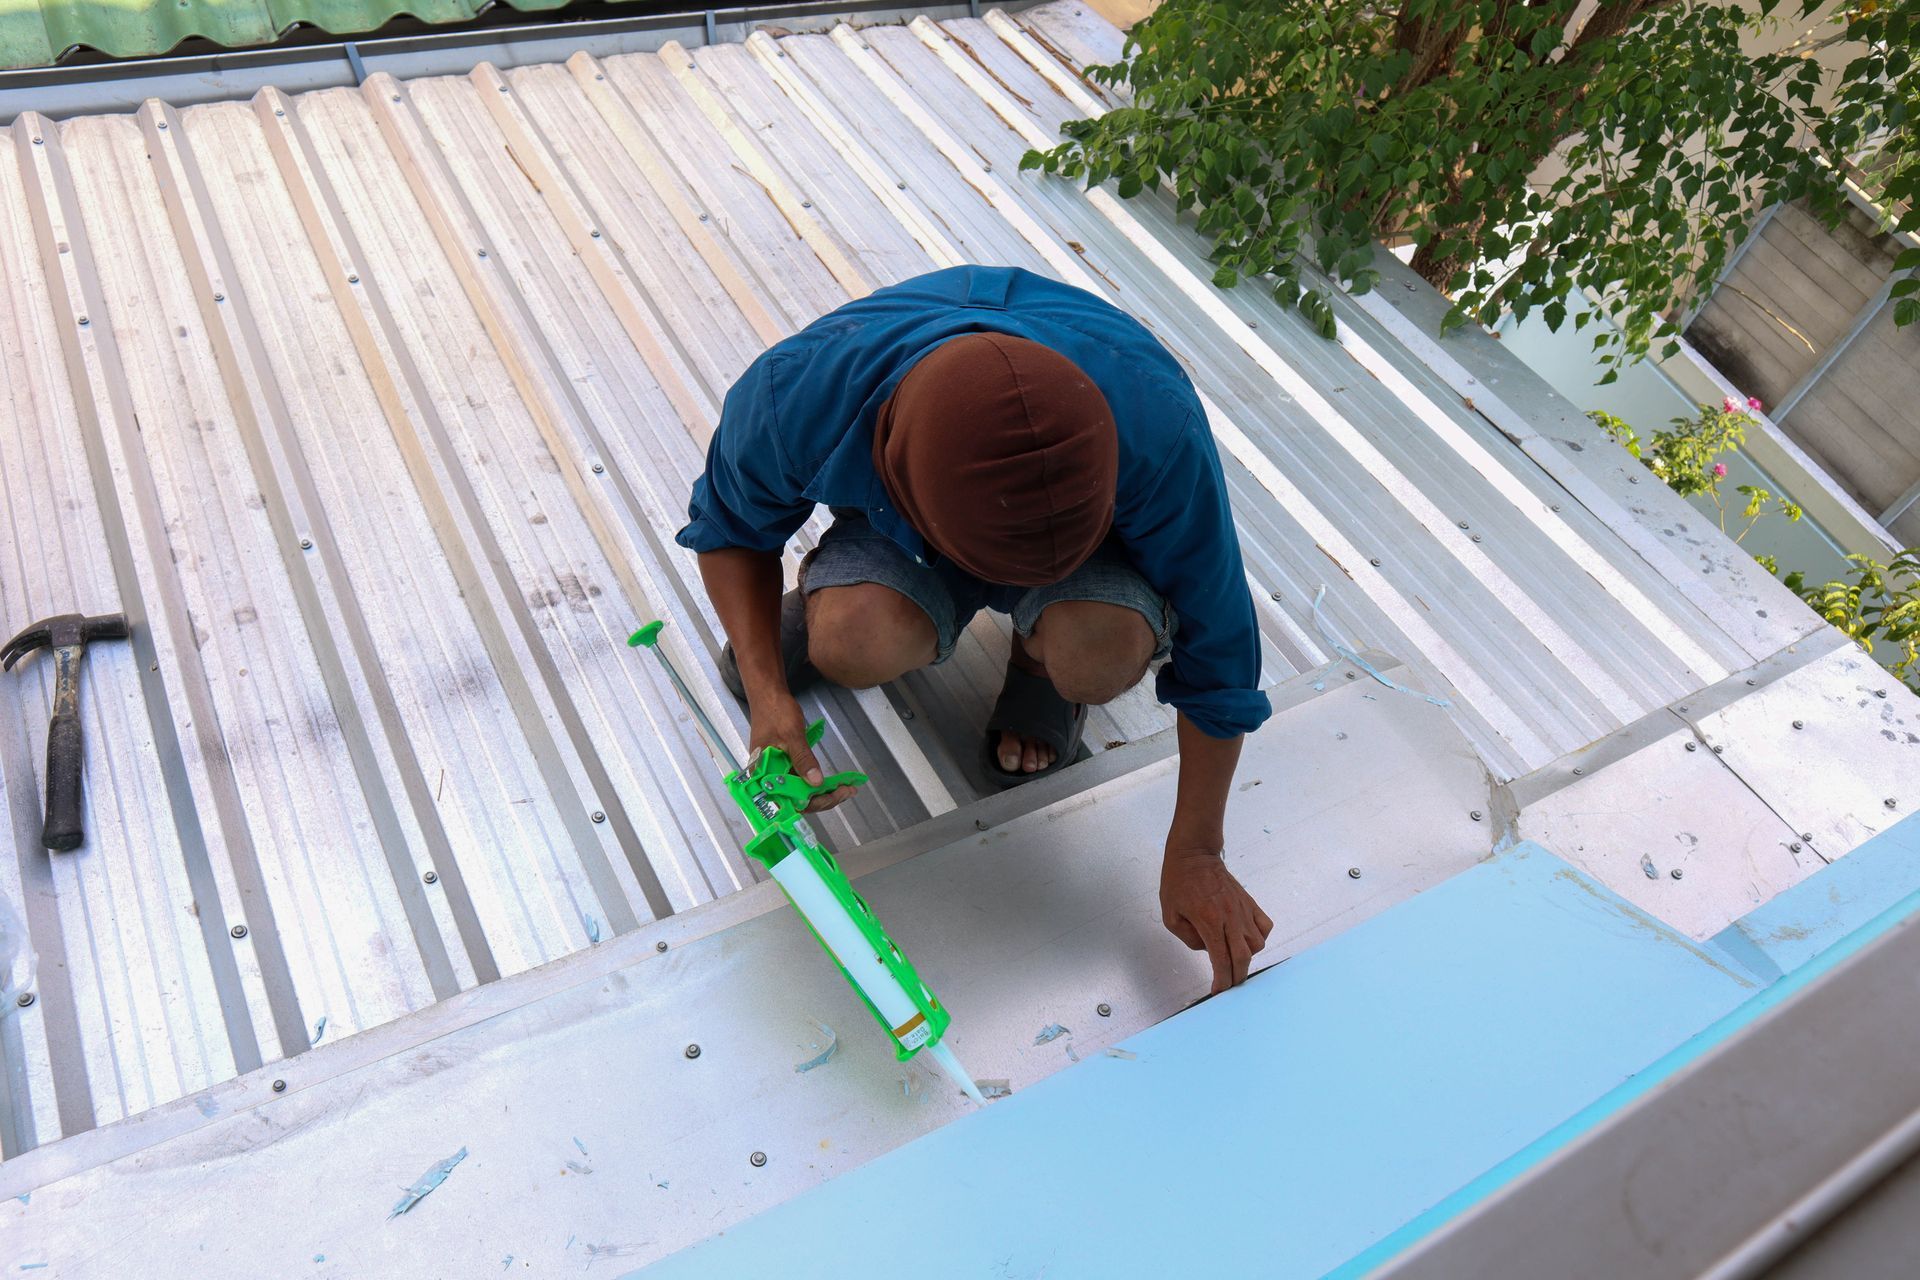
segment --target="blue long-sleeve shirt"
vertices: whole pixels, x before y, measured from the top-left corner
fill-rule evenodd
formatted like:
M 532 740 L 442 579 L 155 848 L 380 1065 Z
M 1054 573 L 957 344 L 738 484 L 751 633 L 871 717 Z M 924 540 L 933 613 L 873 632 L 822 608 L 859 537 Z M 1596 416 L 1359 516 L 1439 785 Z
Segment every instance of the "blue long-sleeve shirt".
M 1016 269 L 959 267 L 923 275 L 850 302 L 763 353 L 730 389 L 678 543 L 697 552 L 733 547 L 780 551 L 817 504 L 863 510 L 873 526 L 919 560 L 931 555 L 919 533 L 894 509 L 871 460 L 875 413 L 918 359 L 948 338 L 971 332 L 1001 332 L 1044 344 L 1070 359 L 1099 385 L 1115 416 L 1119 447 L 1114 531 L 1142 576 L 1169 601 L 1179 618 L 1171 656 L 1158 675 L 1158 695 L 1216 738 L 1252 732 L 1272 713 L 1259 685 L 1260 651 L 1256 621 L 1217 452 L 1198 397 L 1176 360 L 1132 317 L 1086 291 Z

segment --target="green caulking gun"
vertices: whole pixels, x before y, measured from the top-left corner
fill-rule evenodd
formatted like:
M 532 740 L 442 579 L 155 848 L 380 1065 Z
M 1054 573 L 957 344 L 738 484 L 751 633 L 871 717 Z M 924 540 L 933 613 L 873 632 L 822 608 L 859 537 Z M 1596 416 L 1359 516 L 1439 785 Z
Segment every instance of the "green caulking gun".
M 628 645 L 651 649 L 695 719 L 713 753 L 726 770 L 725 785 L 754 831 L 743 851 L 767 867 L 805 923 L 894 1042 L 897 1057 L 903 1062 L 924 1049 L 976 1103 L 985 1100 L 943 1039 L 951 1018 L 828 852 L 812 838 L 802 813 L 814 797 L 844 786 L 865 784 L 865 774 L 840 772 L 813 786 L 793 770 L 788 754 L 778 747 L 766 747 L 743 768 L 732 754 L 658 642 L 664 622 L 653 621 L 632 634 Z M 807 727 L 808 746 L 818 744 L 824 732 L 824 721 L 816 720 Z

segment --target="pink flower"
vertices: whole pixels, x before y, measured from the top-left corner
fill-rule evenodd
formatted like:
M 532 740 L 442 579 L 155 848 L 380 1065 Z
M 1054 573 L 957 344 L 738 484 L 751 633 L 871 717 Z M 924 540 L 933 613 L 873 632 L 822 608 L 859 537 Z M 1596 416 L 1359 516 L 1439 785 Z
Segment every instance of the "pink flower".
M 1729 396 L 1723 400 L 1723 407 L 1725 412 L 1730 413 L 1734 413 L 1739 411 L 1740 405 L 1733 397 Z
M 1725 464 L 1721 463 L 1715 463 L 1712 468 L 1712 474 L 1716 479 L 1723 478 L 1727 475 L 1728 470 Z
M 1748 408 L 1756 412 L 1762 411 L 1763 407 L 1761 400 L 1756 397 L 1748 397 L 1747 402 Z

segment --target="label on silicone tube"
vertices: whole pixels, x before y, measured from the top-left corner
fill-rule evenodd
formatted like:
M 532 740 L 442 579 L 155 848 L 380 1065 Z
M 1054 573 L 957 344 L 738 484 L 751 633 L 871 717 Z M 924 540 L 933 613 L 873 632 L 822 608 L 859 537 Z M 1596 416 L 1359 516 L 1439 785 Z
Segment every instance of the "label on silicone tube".
M 927 1043 L 931 1036 L 932 1030 L 923 1013 L 916 1013 L 914 1017 L 899 1026 L 892 1029 L 892 1033 L 902 1046 L 909 1050 L 917 1049 Z

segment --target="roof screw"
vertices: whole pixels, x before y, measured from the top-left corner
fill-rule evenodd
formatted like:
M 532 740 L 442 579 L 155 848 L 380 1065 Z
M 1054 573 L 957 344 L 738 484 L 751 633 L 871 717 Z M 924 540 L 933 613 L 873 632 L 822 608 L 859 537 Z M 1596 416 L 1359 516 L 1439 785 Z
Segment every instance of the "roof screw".
M 17 999 L 17 1003 L 19 1007 L 24 1008 L 30 1007 L 34 1002 L 36 998 L 34 992 L 28 991 L 20 994 Z
M 1804 729 L 1804 722 L 1800 720 L 1794 720 L 1791 727 L 1795 730 L 1800 730 Z
M 696 1043 L 688 1045 L 684 1052 L 685 1057 L 690 1060 L 698 1058 L 701 1054 L 701 1047 Z
M 902 708 L 900 711 L 901 718 L 906 721 L 911 721 L 915 719 L 915 712 L 910 708 Z
M 607 820 L 604 811 L 595 810 L 590 816 L 592 822 L 598 824 L 602 824 Z
M 1757 685 L 1757 679 L 1749 677 L 1745 680 L 1745 684 L 1750 687 L 1753 687 Z
M 1638 476 L 1628 476 L 1629 483 L 1636 484 L 1640 482 Z
M 432 885 L 438 882 L 438 876 L 436 871 L 429 870 L 423 874 L 423 881 L 428 885 Z
M 225 297 L 224 293 L 216 292 L 213 299 L 216 303 L 222 303 L 225 301 Z
M 1471 535 L 1471 542 L 1478 543 L 1482 542 L 1482 535 L 1476 534 Z
M 984 832 L 989 829 L 989 825 L 985 820 L 976 818 L 974 824 L 978 831 Z
M 804 209 L 809 209 L 813 208 L 811 200 L 803 200 L 800 206 Z
M 1370 564 L 1375 567 L 1378 567 L 1382 565 L 1382 559 L 1378 557 L 1372 557 L 1370 560 Z
M 274 113 L 276 117 L 284 117 L 285 114 L 284 109 L 276 109 Z
M 79 317 L 77 322 L 80 327 L 86 327 L 91 323 L 88 317 L 83 315 Z
M 766 1165 L 768 1159 L 765 1153 L 761 1151 L 753 1151 L 750 1156 L 750 1164 L 754 1167 L 758 1168 Z
M 1890 810 L 1895 809 L 1898 807 L 1896 798 L 1888 797 L 1883 802 L 1884 806 Z
M 481 247 L 477 252 L 478 257 L 484 259 L 488 257 L 488 251 Z
M 1357 867 L 1350 867 L 1347 872 L 1348 878 L 1358 880 L 1362 875 L 1361 869 Z
M 1887 697 L 1887 693 L 1885 689 L 1876 689 L 1872 692 L 1874 697 L 1883 699 Z
M 43 145 L 43 138 L 35 136 L 32 140 L 33 145 L 40 146 L 38 145 Z
M 158 123 L 157 127 L 161 130 L 165 130 L 169 127 L 167 122 L 163 120 Z
M 1560 504 L 1550 504 L 1550 510 L 1554 512 L 1559 512 L 1562 508 Z
M 590 237 L 596 239 L 601 238 L 601 232 L 597 229 L 590 230 Z
M 1723 745 L 1716 745 L 1711 748 L 1716 755 L 1724 754 L 1725 748 Z
M 898 190 L 907 190 L 907 183 L 903 180 L 895 182 Z
M 1354 671 L 1347 671 L 1345 674 L 1345 678 L 1349 680 L 1354 680 L 1358 678 L 1358 673 Z
M 1270 593 L 1270 598 L 1276 602 L 1280 602 L 1282 599 L 1282 594 L 1276 591 Z
M 231 926 L 230 933 L 231 937 L 237 940 L 246 938 L 248 931 L 248 927 L 243 923 Z
M 1572 769 L 1573 776 L 1583 776 L 1585 770 L 1581 767 L 1576 767 Z
M 663 953 L 668 950 L 669 944 L 664 940 L 656 941 L 655 948 L 656 952 Z
M 1470 811 L 1470 817 L 1473 821 L 1478 822 L 1483 820 L 1483 816 L 1482 811 Z
M 272 1084 L 272 1090 L 276 1093 L 285 1093 L 287 1086 L 285 1079 L 275 1079 Z
M 1690 709 L 1685 705 L 1678 705 L 1677 711 L 1684 714 Z
M 595 81 L 604 81 L 605 79 L 604 73 L 598 73 L 595 77 Z
M 300 542 L 300 546 L 302 550 L 310 550 L 314 547 L 311 538 L 302 538 Z
M 357 274 L 350 274 L 347 278 L 347 282 L 350 284 L 359 284 L 359 278 Z
M 1693 741 L 1688 741 L 1684 744 L 1686 751 L 1691 752 L 1697 751 L 1698 747 L 1697 743 Z
M 1812 842 L 1813 838 L 1812 833 L 1801 833 L 1801 839 L 1806 842 Z
M 605 469 L 603 463 L 595 462 L 592 466 L 592 472 L 595 474 L 604 474 Z
M 1669 872 L 1671 878 L 1677 881 L 1683 879 L 1683 869 L 1675 867 Z
M 1468 522 L 1464 520 L 1457 521 L 1457 524 L 1460 529 L 1465 530 L 1470 527 Z
M 1110 1017 L 1112 1013 L 1112 1006 L 1108 1003 L 1103 1002 L 1097 1005 L 1096 1010 L 1099 1017 Z
M 698 215 L 698 220 L 701 222 L 705 222 L 709 221 L 710 215 L 707 213 L 703 212 Z
M 1791 852 L 1798 853 L 1802 851 L 1803 847 L 1802 843 L 1798 841 L 1790 842 L 1789 848 Z
M 983 172 L 992 173 L 992 165 L 989 161 L 988 163 L 983 164 Z
M 397 102 L 401 101 L 401 95 L 397 94 L 393 94 L 391 98 L 392 102 Z
M 499 92 L 505 93 L 508 92 L 508 86 L 503 82 L 499 87 Z

